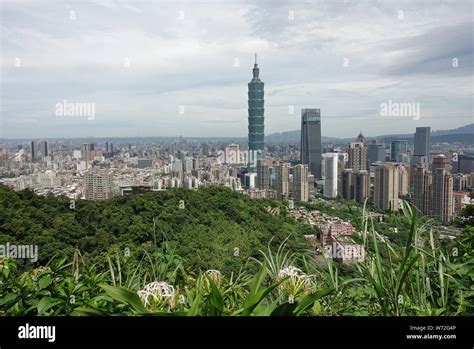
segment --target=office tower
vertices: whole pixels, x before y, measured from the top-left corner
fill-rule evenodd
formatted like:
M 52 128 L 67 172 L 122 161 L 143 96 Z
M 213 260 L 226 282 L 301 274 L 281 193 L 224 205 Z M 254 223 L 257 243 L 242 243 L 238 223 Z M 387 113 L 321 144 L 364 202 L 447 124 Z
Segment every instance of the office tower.
M 229 144 L 225 149 L 225 153 L 226 163 L 229 164 L 239 164 L 240 162 L 240 148 L 238 144 Z
M 391 146 L 390 159 L 393 162 L 402 162 L 401 157 L 402 155 L 407 154 L 407 141 L 405 140 L 397 140 L 391 142 Z
M 434 174 L 435 170 L 440 169 L 444 169 L 442 170 L 449 171 L 450 169 L 450 162 L 449 158 L 446 155 L 440 154 L 439 155 L 435 155 L 433 158 L 432 170 L 434 176 Z
M 107 140 L 105 143 L 105 152 L 108 153 L 109 153 L 109 143 Z
M 109 145 L 109 152 L 110 156 L 113 156 L 114 154 L 114 145 L 115 144 L 111 143 Z
M 431 215 L 432 211 L 432 195 L 433 191 L 432 186 L 432 180 L 433 180 L 431 172 L 429 172 L 423 164 L 417 164 L 414 175 L 414 182 L 413 186 L 414 202 L 415 207 L 423 214 L 427 215 Z
M 325 197 L 336 198 L 338 193 L 338 154 L 334 153 L 328 153 L 324 155 L 325 173 L 325 179 L 323 193 Z
M 293 196 L 296 200 L 306 202 L 308 201 L 309 194 L 308 181 L 308 165 L 297 165 L 292 169 L 294 169 L 293 176 L 294 174 L 293 181 Z
M 433 171 L 433 195 L 432 193 L 433 201 L 433 215 L 442 221 L 451 221 L 453 214 L 453 179 L 451 174 L 444 168 L 435 168 Z
M 473 172 L 474 172 L 474 158 L 473 156 L 463 155 L 458 155 L 458 161 L 453 164 L 453 168 L 454 172 L 458 173 L 469 174 Z
M 384 162 L 385 160 L 385 149 L 384 142 L 382 141 L 374 140 L 369 144 L 368 149 L 368 154 L 369 164 L 373 164 L 376 162 Z
M 257 63 L 257 56 L 255 53 L 255 62 L 253 70 L 253 78 L 248 84 L 248 143 L 249 153 L 248 172 L 256 172 L 256 165 L 258 160 L 265 160 L 264 147 L 264 82 L 261 81 L 259 77 L 259 69 Z
M 86 173 L 85 178 L 85 199 L 94 201 L 105 200 L 113 197 L 112 180 L 111 176 L 107 172 L 106 170 L 91 170 Z
M 37 154 L 36 147 L 36 143 L 35 141 L 31 141 L 30 150 L 31 154 L 31 158 L 32 160 L 36 158 Z
M 354 182 L 353 200 L 354 198 L 357 203 L 364 203 L 366 199 L 370 197 L 370 173 L 366 170 L 361 170 L 361 171 L 353 173 L 354 178 L 353 182 Z
M 416 127 L 416 131 L 414 137 L 414 156 L 429 156 L 430 152 L 431 144 L 431 140 L 430 127 Z
M 365 141 L 364 136 L 360 133 L 355 142 L 351 142 L 348 148 L 348 155 L 349 161 L 348 168 L 352 168 L 354 171 L 367 170 L 368 150 L 365 145 Z
M 48 144 L 46 140 L 43 140 L 37 143 L 37 152 L 39 149 L 39 153 L 44 157 L 48 156 Z
M 377 165 L 375 173 L 374 198 L 374 203 L 376 207 L 386 210 L 398 210 L 400 206 L 398 197 L 399 191 L 399 176 L 397 167 L 390 163 L 382 163 Z
M 322 173 L 321 169 L 322 155 L 321 132 L 321 122 L 320 109 L 302 109 L 301 124 L 301 143 L 300 147 L 301 159 L 301 163 L 308 165 L 310 173 L 317 179 L 322 179 Z
M 264 190 L 269 189 L 269 166 L 267 165 L 265 160 L 258 160 L 257 165 L 257 188 L 260 189 Z
M 276 189 L 277 199 L 282 200 L 288 199 L 287 198 L 289 194 L 289 172 L 290 164 L 285 163 L 281 163 L 276 165 L 276 172 L 275 185 Z

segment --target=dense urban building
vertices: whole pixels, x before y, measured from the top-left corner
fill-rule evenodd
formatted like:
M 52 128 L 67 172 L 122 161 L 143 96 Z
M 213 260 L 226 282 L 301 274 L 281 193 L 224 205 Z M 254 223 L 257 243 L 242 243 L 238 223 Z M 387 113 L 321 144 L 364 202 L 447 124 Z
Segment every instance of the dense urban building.
M 414 178 L 413 197 L 415 206 L 419 211 L 421 213 L 425 215 L 432 215 L 433 184 L 432 173 L 426 169 L 426 167 L 421 164 L 418 164 L 415 169 Z
M 281 163 L 276 165 L 276 177 L 275 181 L 276 195 L 279 200 L 285 200 L 288 198 L 289 192 L 289 174 L 290 164 L 286 163 Z
M 348 154 L 348 167 L 355 171 L 366 170 L 368 169 L 368 150 L 365 145 L 365 141 L 364 136 L 360 133 L 355 142 L 351 142 L 347 150 Z
M 431 147 L 431 131 L 430 127 L 416 127 L 416 131 L 414 137 L 414 150 L 413 155 L 416 156 L 429 156 Z
M 322 179 L 322 173 L 321 167 L 322 157 L 321 125 L 320 109 L 302 109 L 301 122 L 301 143 L 300 147 L 301 157 L 301 163 L 308 165 L 310 173 L 317 179 Z
M 399 175 L 397 166 L 391 163 L 382 163 L 377 166 L 375 173 L 374 200 L 375 207 L 382 209 L 396 211 L 400 208 L 399 197 Z
M 338 193 L 338 154 L 334 153 L 324 153 L 325 172 L 325 176 L 323 192 L 325 197 L 332 198 L 336 198 Z
M 368 148 L 368 156 L 369 164 L 373 164 L 377 162 L 384 162 L 385 160 L 385 146 L 383 141 L 377 140 L 373 140 L 369 143 Z
M 405 140 L 396 140 L 391 142 L 390 160 L 393 162 L 403 162 L 402 157 L 402 156 L 407 154 L 407 141 Z
M 95 170 L 95 169 L 87 172 L 85 176 L 85 200 L 91 200 L 96 201 L 105 200 L 113 197 L 113 193 L 112 180 L 110 174 L 105 170 Z
M 308 166 L 300 164 L 293 167 L 293 196 L 295 200 L 306 202 L 308 201 L 309 194 L 308 183 Z

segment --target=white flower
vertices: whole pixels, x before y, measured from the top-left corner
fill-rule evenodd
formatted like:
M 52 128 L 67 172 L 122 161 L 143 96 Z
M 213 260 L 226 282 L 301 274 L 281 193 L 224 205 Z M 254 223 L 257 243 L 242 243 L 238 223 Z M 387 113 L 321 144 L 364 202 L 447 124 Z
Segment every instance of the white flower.
M 146 307 L 149 303 L 149 299 L 151 296 L 153 300 L 159 301 L 168 300 L 172 306 L 174 303 L 175 290 L 173 286 L 165 282 L 158 282 L 156 281 L 145 285 L 144 289 L 137 292 L 137 293 Z

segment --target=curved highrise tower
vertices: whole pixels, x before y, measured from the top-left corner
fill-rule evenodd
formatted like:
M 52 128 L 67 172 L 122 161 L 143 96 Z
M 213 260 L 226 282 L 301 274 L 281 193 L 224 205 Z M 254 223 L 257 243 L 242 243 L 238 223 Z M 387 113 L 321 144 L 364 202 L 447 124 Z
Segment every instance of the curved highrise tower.
M 248 84 L 248 143 L 249 151 L 248 172 L 256 172 L 257 160 L 265 160 L 264 149 L 264 84 L 259 77 L 259 70 L 257 62 L 257 56 L 255 53 L 255 62 L 253 70 L 253 78 Z

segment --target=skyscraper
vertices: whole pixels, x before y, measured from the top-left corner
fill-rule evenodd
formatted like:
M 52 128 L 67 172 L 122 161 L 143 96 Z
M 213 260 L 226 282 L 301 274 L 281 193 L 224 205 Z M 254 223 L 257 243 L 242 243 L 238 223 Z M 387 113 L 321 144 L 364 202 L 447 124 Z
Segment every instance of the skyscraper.
M 325 179 L 323 192 L 325 197 L 333 198 L 337 198 L 338 188 L 338 154 L 334 153 L 328 153 L 324 154 L 325 172 Z
M 449 221 L 452 219 L 453 211 L 453 178 L 449 170 L 450 166 L 450 162 L 448 157 L 442 154 L 434 156 L 433 161 L 433 169 L 432 173 L 433 179 L 432 191 L 433 205 L 433 215 L 443 221 Z
M 258 160 L 257 165 L 257 188 L 262 190 L 269 189 L 269 166 L 267 165 L 265 160 Z
M 433 215 L 440 220 L 445 221 L 451 221 L 453 214 L 453 177 L 449 172 L 442 168 L 433 169 Z
M 399 179 L 398 168 L 394 164 L 388 163 L 382 163 L 377 166 L 375 173 L 374 198 L 374 203 L 377 208 L 381 208 L 385 210 L 392 210 L 396 211 L 400 208 L 398 195 L 399 193 Z
M 450 162 L 449 158 L 445 155 L 441 154 L 437 155 L 436 154 L 433 158 L 433 165 L 432 163 L 433 174 L 436 169 L 444 169 L 445 171 L 449 171 L 450 169 Z
M 320 109 L 302 109 L 301 124 L 301 144 L 300 148 L 301 156 L 301 163 L 309 166 L 310 173 L 317 179 L 321 179 L 322 175 L 321 170 L 322 155 L 321 132 L 321 122 Z
M 257 56 L 255 53 L 255 62 L 253 70 L 253 78 L 248 84 L 248 143 L 249 153 L 248 172 L 255 172 L 256 170 L 257 160 L 265 160 L 264 147 L 264 82 L 261 81 L 259 77 L 259 70 L 257 62 Z
M 348 200 L 354 200 L 360 203 L 364 203 L 366 199 L 370 196 L 370 176 L 368 171 L 364 170 L 359 171 L 355 172 L 351 169 L 345 169 L 341 174 L 341 193 L 344 198 Z
M 391 142 L 391 146 L 390 159 L 393 162 L 402 162 L 401 157 L 403 154 L 407 154 L 407 141 L 405 140 L 396 140 Z
M 351 142 L 348 148 L 348 155 L 349 161 L 348 168 L 352 168 L 354 171 L 367 170 L 367 160 L 368 150 L 365 145 L 365 141 L 364 136 L 360 133 L 355 142 Z
M 293 169 L 294 178 L 293 179 L 293 188 L 294 186 L 293 194 L 294 198 L 299 201 L 307 202 L 309 194 L 308 181 L 308 165 L 296 165 Z
M 431 146 L 431 140 L 430 127 L 416 127 L 416 131 L 414 137 L 414 156 L 429 156 L 429 154 Z
M 31 158 L 32 160 L 36 158 L 37 154 L 36 147 L 36 143 L 35 141 L 31 141 L 31 146 L 30 150 L 31 154 Z
M 376 162 L 384 162 L 385 160 L 385 150 L 384 141 L 374 140 L 369 144 L 368 149 L 368 154 L 369 164 L 372 164 Z
M 276 172 L 275 185 L 276 189 L 277 199 L 282 200 L 288 199 L 287 198 L 289 194 L 289 172 L 290 164 L 286 163 L 281 163 L 276 165 Z
M 417 164 L 414 175 L 414 205 L 422 214 L 429 215 L 432 213 L 432 195 L 433 191 L 432 186 L 432 176 L 431 172 L 427 171 L 426 167 L 422 164 Z

